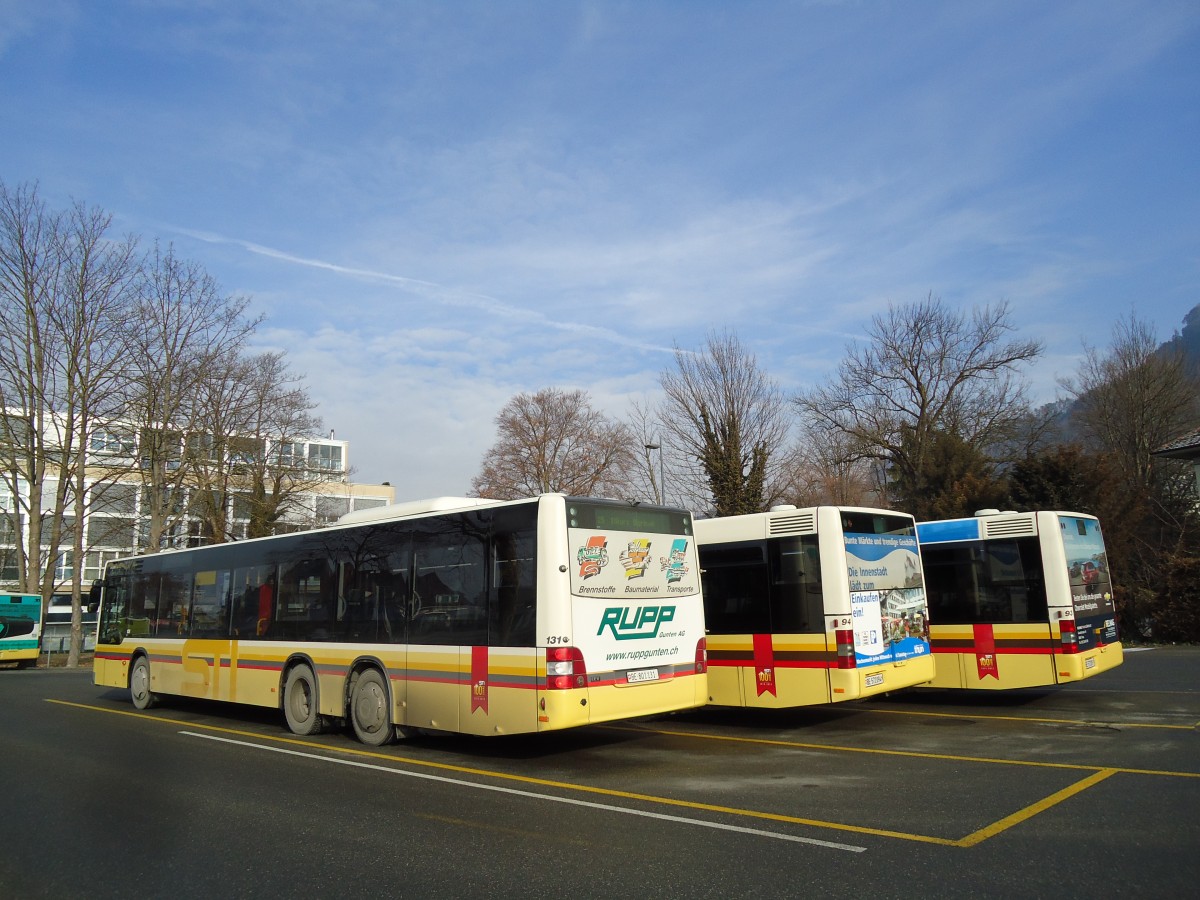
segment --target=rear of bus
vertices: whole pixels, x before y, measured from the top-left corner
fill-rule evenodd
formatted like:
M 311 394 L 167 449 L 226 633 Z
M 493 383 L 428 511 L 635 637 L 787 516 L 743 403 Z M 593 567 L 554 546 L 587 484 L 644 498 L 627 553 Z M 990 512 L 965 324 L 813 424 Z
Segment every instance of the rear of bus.
M 1047 592 L 1050 602 L 1051 638 L 1055 641 L 1054 668 L 1058 683 L 1077 681 L 1111 669 L 1123 663 L 1123 647 L 1119 641 L 1112 584 L 1100 523 L 1092 516 L 1066 512 L 1039 512 L 1037 516 L 1047 574 Z M 1049 536 L 1057 533 L 1062 540 L 1049 540 Z
M 788 506 L 762 513 L 697 521 L 709 638 L 710 702 L 716 705 L 783 708 L 858 699 L 922 683 L 933 676 L 920 560 L 912 516 L 881 510 L 820 507 L 800 509 Z
M 539 557 L 538 646 L 545 648 L 545 670 L 539 671 L 538 714 L 540 731 L 689 709 L 705 704 L 707 697 L 705 636 L 698 561 L 690 513 L 677 509 L 552 495 L 542 497 L 539 543 L 547 551 Z
M 1053 511 L 1013 512 L 983 510 L 974 517 L 923 522 L 918 526 L 933 614 L 932 635 L 937 671 L 932 687 L 996 690 L 1037 687 L 1077 681 L 1119 665 L 1123 660 L 1105 548 L 1099 523 L 1094 516 Z
M 18 669 L 35 664 L 39 653 L 42 617 L 42 599 L 40 595 L 20 594 L 0 594 L 0 664 L 15 663 Z

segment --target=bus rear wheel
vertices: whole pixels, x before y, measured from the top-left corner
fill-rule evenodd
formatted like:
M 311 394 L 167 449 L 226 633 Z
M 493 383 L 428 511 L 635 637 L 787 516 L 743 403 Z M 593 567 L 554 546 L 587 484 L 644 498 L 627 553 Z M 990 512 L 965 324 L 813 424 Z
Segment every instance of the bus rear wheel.
M 285 682 L 283 704 L 285 717 L 289 728 L 294 735 L 307 736 L 319 734 L 323 727 L 323 720 L 319 712 L 316 679 L 312 670 L 305 665 L 298 665 L 290 671 Z
M 356 676 L 351 690 L 350 707 L 350 720 L 358 741 L 371 746 L 382 746 L 391 742 L 394 734 L 391 718 L 387 687 L 382 675 L 375 669 L 368 669 Z
M 134 707 L 139 710 L 145 710 L 157 705 L 158 697 L 150 688 L 150 668 L 148 660 L 145 656 L 139 656 L 134 662 L 130 673 L 129 686 L 131 701 Z

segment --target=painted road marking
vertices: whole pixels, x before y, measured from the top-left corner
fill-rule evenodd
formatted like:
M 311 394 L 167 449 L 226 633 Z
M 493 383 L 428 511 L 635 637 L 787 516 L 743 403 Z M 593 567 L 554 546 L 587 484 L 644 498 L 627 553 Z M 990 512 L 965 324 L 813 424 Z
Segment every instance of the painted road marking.
M 1192 731 L 1196 729 L 1195 725 L 1152 723 L 1136 723 L 1065 719 L 1025 716 L 981 715 L 962 713 L 951 713 L 884 709 L 876 707 L 864 706 L 861 711 L 883 714 L 938 718 L 979 720 L 986 721 L 1003 721 L 1026 722 L 1041 724 L 1081 725 L 1096 727 L 1117 728 L 1142 728 Z
M 1073 770 L 1093 772 L 1110 770 L 1115 773 L 1162 776 L 1200 779 L 1200 772 L 1189 772 L 1142 769 L 1114 766 L 1110 767 L 1091 764 L 1062 763 L 989 757 L 980 757 L 890 749 L 868 748 L 800 742 L 780 739 L 745 737 L 642 726 L 605 725 L 595 727 L 707 740 L 765 745 L 826 752 L 842 752 L 997 765 L 1021 766 Z
M 334 758 L 321 753 L 308 752 L 197 732 L 181 731 L 182 735 L 259 750 L 289 755 L 389 774 L 532 799 L 627 815 L 781 840 L 852 852 L 865 852 L 866 847 L 838 843 L 710 821 L 536 792 L 422 772 L 413 772 L 391 766 L 359 760 Z M 466 769 L 477 774 L 496 774 Z M 579 786 L 561 785 L 578 790 Z M 390 761 L 394 757 L 383 756 Z
M 290 737 L 266 735 L 219 726 L 189 723 L 190 728 L 252 739 L 245 744 L 255 748 L 284 752 L 399 774 L 598 809 L 737 832 L 853 852 L 862 852 L 867 848 L 761 830 L 543 794 L 393 768 L 397 764 L 401 764 L 655 804 L 852 833 L 954 847 L 972 847 L 1076 795 L 1117 773 L 1190 778 L 1200 778 L 1200 773 L 1179 772 L 962 756 L 802 743 L 781 740 L 735 737 L 634 726 L 604 726 L 609 728 L 664 735 L 819 750 L 875 754 L 989 764 L 1014 765 L 1088 771 L 1090 776 L 960 839 L 947 838 L 852 825 L 617 790 L 392 755 L 353 748 L 334 747 Z M 177 726 L 181 722 L 147 713 L 48 699 L 50 703 Z M 330 752 L 387 761 L 391 766 L 337 759 L 324 755 Z M 322 751 L 318 755 L 266 746 L 257 741 L 304 747 Z M 244 742 L 208 736 L 213 739 L 239 744 Z

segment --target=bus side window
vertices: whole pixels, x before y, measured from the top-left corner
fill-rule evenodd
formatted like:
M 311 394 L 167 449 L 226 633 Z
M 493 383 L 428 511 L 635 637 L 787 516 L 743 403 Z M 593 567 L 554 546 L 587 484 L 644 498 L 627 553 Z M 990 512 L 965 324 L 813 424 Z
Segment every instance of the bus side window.
M 771 631 L 775 633 L 811 633 L 824 631 L 824 610 L 817 538 L 814 534 L 796 537 L 782 538 L 769 544 L 772 574 L 771 597 Z
M 161 635 L 181 635 L 187 633 L 187 612 L 188 596 L 191 590 L 191 576 L 182 572 L 172 573 L 163 572 L 161 577 L 159 615 L 157 633 Z
M 191 636 L 212 638 L 229 636 L 231 606 L 233 601 L 231 572 L 227 570 L 205 570 L 196 572 L 193 586 L 192 599 L 189 615 Z
M 429 530 L 414 533 L 414 606 L 410 627 L 410 641 L 421 644 L 486 645 L 488 640 L 487 579 L 486 557 L 488 522 L 482 513 L 465 513 L 426 523 Z
M 338 582 L 332 560 L 325 556 L 296 559 L 281 568 L 279 579 L 280 602 L 276 622 L 284 637 L 300 640 L 332 640 L 336 635 L 337 590 Z
M 269 629 L 272 616 L 274 585 L 276 574 L 275 567 L 269 564 L 235 569 L 233 575 L 232 635 L 244 640 L 265 636 Z
M 493 521 L 491 549 L 493 560 L 489 593 L 489 643 L 493 646 L 530 647 L 535 645 L 536 625 L 536 571 L 537 559 L 536 506 L 529 506 L 497 510 Z

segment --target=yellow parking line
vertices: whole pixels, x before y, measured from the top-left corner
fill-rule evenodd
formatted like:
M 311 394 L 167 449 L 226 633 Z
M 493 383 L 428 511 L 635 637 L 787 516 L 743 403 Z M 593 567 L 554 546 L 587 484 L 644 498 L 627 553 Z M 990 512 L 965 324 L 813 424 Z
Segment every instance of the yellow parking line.
M 1117 773 L 1117 769 L 1104 769 L 1031 805 L 969 835 L 958 842 L 958 846 L 972 847 L 1016 825 L 1021 823 L 1077 794 Z
M 901 750 L 818 744 L 777 739 L 755 738 L 658 728 L 642 725 L 609 725 L 604 727 L 616 730 L 625 730 L 717 741 L 787 747 L 809 750 L 854 753 L 986 764 L 1073 770 L 1093 772 L 1110 769 L 1118 773 L 1163 776 L 1183 778 L 1200 778 L 1200 772 L 1188 772 L 1126 768 L 1084 764 L 1078 764 L 986 757 L 980 757 Z
M 1197 725 L 1187 725 L 1152 723 L 1105 722 L 1095 721 L 1018 716 L 985 715 L 882 709 L 875 707 L 863 707 L 861 711 L 884 714 L 956 719 L 974 719 L 1005 721 L 1028 722 L 1048 724 L 1082 725 L 1121 728 L 1138 728 L 1193 731 L 1197 729 Z

